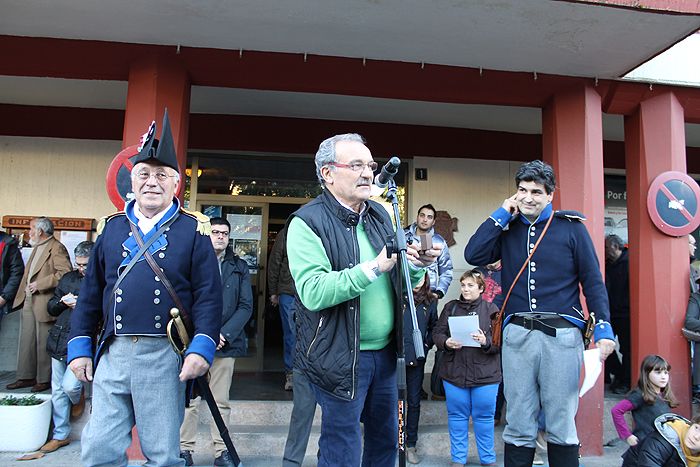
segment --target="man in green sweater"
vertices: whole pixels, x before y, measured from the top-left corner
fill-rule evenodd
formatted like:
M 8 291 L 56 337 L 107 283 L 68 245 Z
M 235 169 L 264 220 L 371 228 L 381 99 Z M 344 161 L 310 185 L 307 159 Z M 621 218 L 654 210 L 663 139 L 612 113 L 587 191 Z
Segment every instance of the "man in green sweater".
M 320 196 L 294 213 L 289 223 L 287 242 L 289 265 L 297 290 L 297 338 L 295 364 L 308 378 L 323 412 L 318 466 L 353 466 L 366 465 L 387 466 L 395 464 L 398 438 L 396 369 L 396 354 L 394 334 L 395 293 L 399 278 L 395 270 L 396 256 L 386 257 L 386 237 L 394 234 L 392 222 L 386 210 L 379 204 L 369 200 L 376 164 L 362 137 L 355 133 L 331 137 L 322 142 L 315 158 L 317 176 L 324 189 Z M 424 275 L 423 267 L 435 261 L 441 252 L 439 247 L 419 253 L 413 245 L 407 249 L 412 279 L 415 285 Z M 360 422 L 364 423 L 364 452 L 362 446 Z

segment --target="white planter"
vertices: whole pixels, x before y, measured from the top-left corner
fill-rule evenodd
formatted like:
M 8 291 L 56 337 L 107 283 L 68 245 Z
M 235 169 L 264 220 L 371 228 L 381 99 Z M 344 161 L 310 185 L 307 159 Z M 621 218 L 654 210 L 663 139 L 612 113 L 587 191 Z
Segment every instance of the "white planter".
M 26 452 L 38 450 L 47 440 L 52 413 L 51 395 L 43 394 L 36 394 L 37 398 L 44 400 L 41 404 L 33 406 L 0 406 L 0 452 Z M 0 398 L 11 395 L 17 398 L 29 395 L 25 393 L 0 393 Z

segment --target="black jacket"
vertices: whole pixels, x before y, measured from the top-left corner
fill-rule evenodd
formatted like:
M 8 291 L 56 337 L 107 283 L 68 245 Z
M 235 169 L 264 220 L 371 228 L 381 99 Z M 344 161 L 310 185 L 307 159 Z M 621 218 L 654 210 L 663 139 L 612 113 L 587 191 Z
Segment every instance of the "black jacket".
M 694 293 L 694 292 L 690 294 L 689 301 L 686 312 L 684 327 L 691 331 L 700 332 L 700 293 Z
M 223 308 L 221 332 L 228 344 L 215 353 L 215 357 L 239 357 L 247 355 L 247 346 L 244 328 L 252 314 L 252 292 L 248 264 L 236 255 L 229 246 L 226 251 L 221 267 L 221 274 L 223 294 Z
M 24 273 L 24 264 L 18 246 L 18 242 L 12 236 L 0 231 L 0 242 L 4 242 L 2 254 L 0 257 L 0 297 L 4 298 L 6 302 L 5 306 L 0 307 L 0 319 L 4 313 L 10 312 L 22 278 Z
M 78 296 L 80 287 L 83 277 L 79 271 L 75 270 L 65 274 L 59 281 L 52 298 L 48 301 L 47 310 L 50 315 L 58 318 L 51 329 L 49 330 L 46 347 L 50 356 L 58 360 L 65 360 L 67 352 L 67 344 L 70 331 L 70 318 L 73 311 L 68 306 L 61 302 L 61 298 L 68 293 Z
M 654 422 L 656 431 L 645 438 L 642 442 L 634 456 L 628 459 L 627 452 L 623 466 L 628 467 L 686 467 L 685 457 L 682 452 L 681 445 L 682 441 L 677 434 L 667 423 L 676 420 L 683 420 L 690 426 L 691 422 L 677 415 L 668 413 L 660 416 Z
M 605 282 L 609 300 L 611 318 L 629 318 L 630 314 L 629 275 L 629 268 L 628 249 L 624 248 L 619 258 L 611 264 L 606 262 L 605 273 Z
M 424 352 L 427 356 L 428 351 L 433 347 L 432 331 L 438 319 L 437 314 L 437 299 L 427 304 L 424 303 L 416 304 L 416 315 L 424 346 Z M 425 362 L 425 359 L 417 362 L 412 334 L 413 330 L 411 316 L 407 306 L 404 310 L 404 349 L 406 366 L 416 366 Z
M 296 353 L 294 366 L 304 372 L 311 382 L 333 395 L 344 400 L 354 400 L 357 386 L 360 346 L 359 332 L 360 314 L 358 297 L 319 311 L 309 311 L 296 296 L 297 330 Z M 356 228 L 359 222 L 364 222 L 365 231 L 372 246 L 377 252 L 383 249 L 387 236 L 394 235 L 390 217 L 384 208 L 376 202 L 368 201 L 368 207 L 362 216 L 344 207 L 328 192 L 324 191 L 320 196 L 298 210 L 292 215 L 299 217 L 320 239 L 333 270 L 340 271 L 354 266 L 360 262 Z M 396 267 L 388 273 L 396 290 Z
M 442 359 L 439 371 L 440 377 L 458 387 L 462 388 L 501 383 L 500 347 L 491 344 L 491 316 L 498 311 L 498 307 L 480 298 L 472 302 L 467 302 L 462 299 L 450 301 L 445 305 L 433 332 L 433 340 L 439 350 L 445 350 L 445 354 Z M 449 316 L 464 316 L 476 314 L 479 320 L 479 326 L 484 332 L 486 336 L 486 344 L 479 347 L 464 347 L 456 350 L 445 348 L 445 342 L 450 336 L 448 320 Z

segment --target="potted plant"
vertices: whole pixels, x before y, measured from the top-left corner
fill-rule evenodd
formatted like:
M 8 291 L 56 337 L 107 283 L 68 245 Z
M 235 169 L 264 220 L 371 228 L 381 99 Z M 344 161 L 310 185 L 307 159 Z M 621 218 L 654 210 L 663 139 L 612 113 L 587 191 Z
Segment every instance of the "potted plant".
M 52 414 L 51 395 L 35 394 L 18 397 L 14 395 L 0 393 L 0 451 L 24 452 L 37 450 L 44 444 L 47 438 Z

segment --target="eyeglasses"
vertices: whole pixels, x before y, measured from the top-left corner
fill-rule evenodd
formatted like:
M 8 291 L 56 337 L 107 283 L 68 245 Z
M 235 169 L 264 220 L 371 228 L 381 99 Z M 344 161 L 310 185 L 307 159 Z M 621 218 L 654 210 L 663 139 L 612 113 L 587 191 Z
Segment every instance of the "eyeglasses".
M 229 236 L 229 232 L 227 231 L 212 230 L 211 233 L 212 236 Z
M 160 170 L 155 172 L 151 172 L 144 170 L 137 172 L 136 176 L 140 181 L 145 181 L 149 179 L 153 176 L 160 182 L 165 182 L 168 178 L 176 177 L 179 175 L 169 175 L 164 171 Z
M 367 163 L 358 162 L 354 162 L 350 164 L 346 164 L 334 162 L 327 164 L 335 167 L 344 168 L 348 168 L 355 172 L 362 172 L 366 166 L 373 172 L 377 170 L 378 166 L 377 162 L 372 161 Z
M 84 269 L 88 267 L 88 263 L 78 263 L 76 262 L 75 264 L 76 268 L 80 269 Z

